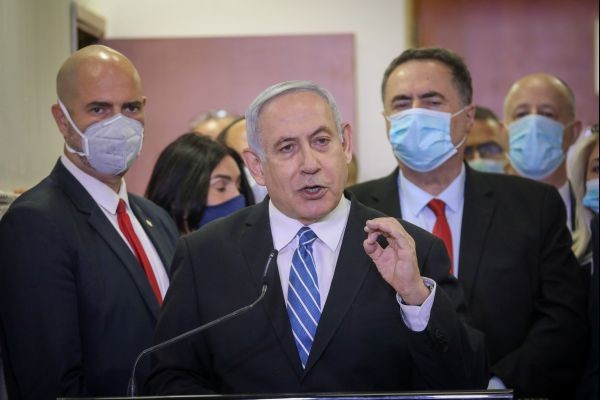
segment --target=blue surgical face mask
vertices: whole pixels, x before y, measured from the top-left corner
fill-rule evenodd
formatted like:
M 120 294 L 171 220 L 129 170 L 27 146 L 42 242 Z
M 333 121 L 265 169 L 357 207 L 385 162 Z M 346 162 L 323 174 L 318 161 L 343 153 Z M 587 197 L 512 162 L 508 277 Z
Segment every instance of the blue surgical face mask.
M 93 169 L 103 174 L 116 176 L 128 170 L 140 153 L 142 147 L 144 127 L 139 121 L 119 114 L 112 117 L 95 123 L 87 127 L 84 133 L 76 126 L 63 103 L 58 99 L 59 105 L 73 129 L 82 139 L 82 151 L 75 150 L 66 143 L 66 147 L 69 152 L 85 157 Z
M 218 218 L 226 216 L 246 206 L 246 201 L 243 195 L 240 194 L 222 203 L 216 205 L 210 206 L 206 206 L 203 213 L 200 221 L 198 225 L 198 228 Z
M 457 153 L 457 149 L 466 141 L 466 134 L 457 146 L 453 145 L 450 133 L 451 118 L 465 111 L 466 107 L 454 114 L 420 108 L 414 108 L 403 111 L 388 118 L 390 122 L 389 139 L 396 157 L 411 169 L 420 172 L 428 172 L 438 167 Z
M 501 160 L 480 158 L 479 158 L 468 161 L 469 166 L 478 171 L 491 173 L 495 173 L 504 174 L 504 167 L 505 163 Z
M 588 208 L 592 210 L 597 214 L 599 213 L 599 178 L 594 179 L 586 181 L 586 192 L 584 197 L 582 200 L 583 205 Z
M 509 125 L 509 159 L 513 167 L 520 175 L 537 180 L 545 178 L 557 170 L 565 158 L 562 146 L 565 126 L 551 118 L 534 114 L 530 114 L 515 121 Z

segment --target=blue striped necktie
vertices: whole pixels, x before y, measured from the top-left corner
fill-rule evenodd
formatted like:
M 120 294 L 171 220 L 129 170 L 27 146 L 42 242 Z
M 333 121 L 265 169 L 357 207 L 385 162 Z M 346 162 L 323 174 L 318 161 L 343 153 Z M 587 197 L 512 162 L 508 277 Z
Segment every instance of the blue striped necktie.
M 321 313 L 320 298 L 316 268 L 313 256 L 312 245 L 317 238 L 314 232 L 308 227 L 303 227 L 298 231 L 299 245 L 293 256 L 289 280 L 287 306 L 288 313 L 294 337 L 303 368 L 305 368 L 317 328 Z

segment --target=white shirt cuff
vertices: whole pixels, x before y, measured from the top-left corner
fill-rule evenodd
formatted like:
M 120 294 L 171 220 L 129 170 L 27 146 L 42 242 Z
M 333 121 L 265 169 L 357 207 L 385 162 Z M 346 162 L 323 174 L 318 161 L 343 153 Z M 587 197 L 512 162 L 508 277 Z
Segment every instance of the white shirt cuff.
M 490 378 L 489 383 L 487 388 L 488 390 L 495 389 L 506 389 L 506 387 L 500 378 L 493 376 L 494 377 Z
M 414 332 L 421 332 L 426 328 L 429 320 L 437 285 L 431 278 L 422 277 L 424 283 L 430 290 L 430 294 L 423 303 L 421 306 L 415 306 L 404 304 L 401 297 L 397 294 L 396 298 L 400 306 L 402 318 L 407 327 Z

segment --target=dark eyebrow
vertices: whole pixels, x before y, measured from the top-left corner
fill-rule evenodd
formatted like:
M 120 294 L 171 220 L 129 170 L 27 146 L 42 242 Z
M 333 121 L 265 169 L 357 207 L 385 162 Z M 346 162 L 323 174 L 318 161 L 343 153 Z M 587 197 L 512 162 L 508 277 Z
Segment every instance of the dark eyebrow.
M 112 107 L 112 104 L 108 102 L 98 101 L 94 101 L 89 103 L 86 105 L 86 108 L 94 108 L 98 107 L 103 108 L 108 108 Z
M 431 92 L 427 92 L 418 96 L 420 100 L 421 99 L 426 99 L 436 97 L 438 97 L 444 100 L 447 98 L 442 94 L 438 92 L 434 91 L 429 91 Z
M 411 96 L 400 94 L 402 95 L 397 95 L 392 98 L 391 101 L 392 104 L 396 102 L 396 101 L 407 100 L 412 100 L 412 98 Z
M 143 104 L 141 101 L 137 100 L 135 101 L 127 102 L 123 104 L 123 107 L 134 107 L 141 108 Z
M 213 180 L 219 179 L 231 181 L 234 179 L 231 176 L 222 174 L 221 174 L 210 177 L 211 182 Z
M 437 97 L 441 98 L 442 100 L 446 100 L 446 97 L 442 94 L 438 92 L 434 91 L 430 91 L 423 94 L 416 96 L 420 99 L 428 99 L 432 98 Z M 401 95 L 394 96 L 391 101 L 392 104 L 397 101 L 413 100 L 413 97 L 408 95 L 403 94 L 399 94 Z

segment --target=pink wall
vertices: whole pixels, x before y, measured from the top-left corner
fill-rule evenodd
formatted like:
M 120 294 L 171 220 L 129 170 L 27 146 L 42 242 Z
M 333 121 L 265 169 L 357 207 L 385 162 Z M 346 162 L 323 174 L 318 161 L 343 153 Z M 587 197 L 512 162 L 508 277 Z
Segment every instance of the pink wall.
M 419 46 L 439 46 L 451 48 L 463 56 L 472 74 L 475 102 L 492 109 L 501 119 L 504 98 L 512 83 L 527 74 L 537 72 L 545 72 L 556 75 L 566 81 L 575 93 L 577 114 L 584 124 L 598 123 L 599 98 L 594 89 L 594 24 L 598 17 L 598 0 L 501 0 L 453 0 L 421 0 L 416 2 L 415 18 L 417 27 L 416 41 Z
M 235 113 L 243 114 L 246 108 L 259 92 L 272 84 L 286 80 L 301 79 L 314 81 L 330 90 L 337 101 L 343 118 L 355 126 L 356 105 L 354 36 L 350 34 L 320 35 L 214 38 L 150 39 L 125 39 L 107 40 L 103 43 L 123 53 L 131 59 L 138 69 L 142 79 L 143 91 L 147 97 L 146 116 L 146 134 L 142 154 L 127 175 L 128 190 L 138 194 L 143 194 L 156 159 L 164 147 L 187 130 L 189 119 L 204 111 L 223 108 Z

